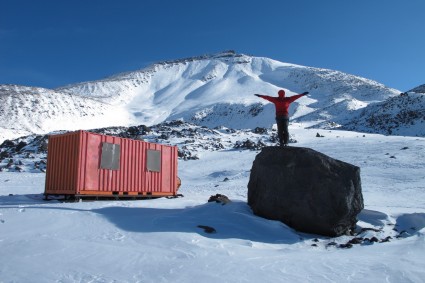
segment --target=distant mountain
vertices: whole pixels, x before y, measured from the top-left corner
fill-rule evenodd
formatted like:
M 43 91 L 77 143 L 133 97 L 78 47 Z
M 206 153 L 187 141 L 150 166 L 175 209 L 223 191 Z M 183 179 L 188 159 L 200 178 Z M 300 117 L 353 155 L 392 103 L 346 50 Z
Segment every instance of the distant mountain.
M 352 119 L 341 127 L 341 129 L 364 132 L 377 133 L 392 135 L 419 136 L 425 137 L 425 93 L 407 92 L 398 96 L 392 97 L 382 102 L 378 103 L 372 104 L 360 110 L 352 116 Z
M 416 87 L 409 91 L 409 92 L 420 93 L 425 93 L 425 84 L 424 84 L 422 85 L 421 85 L 417 87 Z
M 114 118 L 110 113 L 117 113 L 117 109 L 109 104 L 95 98 L 57 91 L 48 89 L 13 85 L 0 85 L 0 141 L 16 137 L 32 134 L 44 134 L 48 132 L 61 129 L 70 130 L 74 130 L 82 128 L 99 127 L 114 125 L 121 117 Z M 119 114 L 124 115 L 127 113 L 120 113 Z
M 231 128 L 242 129 L 260 127 L 271 127 L 274 122 L 274 107 L 266 101 L 255 97 L 254 93 L 274 95 L 282 88 L 286 90 L 288 95 L 309 91 L 310 95 L 297 100 L 291 107 L 291 114 L 294 122 L 300 122 L 307 126 L 318 126 L 323 127 L 338 126 L 348 123 L 357 110 L 399 95 L 400 91 L 386 87 L 378 82 L 336 71 L 284 63 L 267 58 L 249 56 L 229 51 L 217 54 L 201 56 L 172 61 L 157 63 L 137 71 L 120 74 L 101 80 L 70 85 L 53 90 L 11 85 L 0 85 L 0 141 L 30 134 L 44 134 L 52 131 L 99 128 L 110 126 L 154 125 L 167 120 L 183 119 L 188 122 L 207 127 L 225 126 Z

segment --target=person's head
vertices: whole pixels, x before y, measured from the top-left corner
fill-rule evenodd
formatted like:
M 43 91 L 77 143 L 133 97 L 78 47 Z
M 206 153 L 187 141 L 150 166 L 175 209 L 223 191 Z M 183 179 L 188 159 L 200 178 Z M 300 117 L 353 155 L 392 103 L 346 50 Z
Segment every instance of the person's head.
M 285 91 L 281 89 L 281 90 L 278 91 L 278 94 L 280 98 L 286 97 L 285 96 Z

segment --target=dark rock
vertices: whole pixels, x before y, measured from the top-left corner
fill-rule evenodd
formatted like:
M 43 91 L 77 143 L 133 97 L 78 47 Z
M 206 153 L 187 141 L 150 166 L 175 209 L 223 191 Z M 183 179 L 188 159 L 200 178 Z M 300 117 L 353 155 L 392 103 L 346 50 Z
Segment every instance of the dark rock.
M 221 194 L 218 194 L 214 195 L 210 196 L 210 197 L 208 201 L 209 202 L 213 202 L 222 203 L 223 205 L 228 203 L 231 202 L 229 198 L 226 196 Z
M 346 249 L 354 247 L 353 246 L 353 245 L 349 243 L 345 243 L 347 244 L 341 244 L 337 247 L 342 248 L 346 248 Z
M 184 121 L 180 120 L 175 120 L 168 122 L 167 125 L 175 127 L 177 127 L 185 124 Z
M 0 160 L 6 158 L 10 157 L 11 155 L 6 151 L 2 151 L 0 154 Z
M 210 234 L 212 233 L 216 233 L 216 232 L 215 228 L 209 226 L 201 225 L 196 226 L 205 230 L 203 231 Z
M 13 159 L 9 159 L 8 164 L 7 162 L 6 168 L 10 168 L 14 163 L 14 160 Z
M 396 238 L 400 238 L 408 235 L 408 232 L 404 230 L 403 230 L 400 232 L 399 233 L 396 237 Z
M 367 231 L 381 232 L 382 230 L 383 229 L 369 228 L 362 228 L 359 233 L 359 234 L 364 232 Z
M 372 238 L 364 238 L 364 243 L 367 243 L 372 244 L 374 241 L 373 242 Z
M 363 238 L 359 237 L 358 238 L 354 238 L 347 242 L 350 244 L 361 244 L 364 240 Z
M 141 134 L 138 127 L 134 126 L 130 126 L 127 130 L 127 133 L 130 135 L 128 136 L 134 137 Z
M 27 146 L 27 143 L 23 141 L 21 141 L 16 147 L 16 151 L 18 152 L 26 146 Z
M 257 127 L 251 132 L 258 134 L 267 134 L 267 130 L 268 132 L 267 128 Z
M 379 242 L 378 238 L 377 237 L 373 237 L 367 240 L 371 241 L 369 242 Z
M 256 116 L 263 111 L 263 105 L 259 103 L 252 105 L 251 110 L 250 108 L 249 112 L 254 118 Z
M 46 135 L 42 136 L 36 136 L 31 144 L 33 144 L 38 148 L 38 152 L 47 153 L 48 147 L 48 136 Z
M 168 140 L 169 138 L 170 137 L 166 134 L 162 134 L 158 137 L 161 139 Z
M 389 241 L 393 238 L 390 236 L 385 237 L 387 238 L 381 239 L 380 243 L 381 242 L 382 243 L 387 242 L 391 242 Z
M 266 145 L 261 141 L 256 142 L 249 139 L 244 140 L 246 141 L 237 141 L 234 146 L 234 148 L 242 149 L 257 150 L 258 150 L 266 146 Z
M 12 141 L 8 140 L 5 140 L 0 146 L 2 148 L 7 148 L 14 147 L 15 145 Z
M 248 203 L 256 215 L 274 220 L 279 220 L 298 231 L 329 236 L 338 236 L 349 233 L 354 230 L 358 213 L 364 208 L 361 188 L 360 171 L 359 167 L 334 159 L 311 149 L 292 147 L 265 147 L 256 157 L 252 167 L 248 188 Z
M 186 149 L 180 149 L 179 147 L 178 152 L 178 157 L 183 159 L 186 160 L 197 160 L 200 158 L 196 155 L 192 155 L 192 154 L 193 153 Z

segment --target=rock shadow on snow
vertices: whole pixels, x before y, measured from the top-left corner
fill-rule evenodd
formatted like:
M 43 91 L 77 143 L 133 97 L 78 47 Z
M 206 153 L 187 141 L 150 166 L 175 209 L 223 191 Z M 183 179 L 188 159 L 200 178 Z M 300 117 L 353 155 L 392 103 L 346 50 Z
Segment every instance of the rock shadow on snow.
M 358 216 L 359 221 L 372 226 L 382 231 L 385 229 L 385 226 L 390 225 L 395 227 L 392 230 L 396 232 L 398 238 L 405 238 L 414 235 L 420 231 L 425 228 L 425 213 L 412 213 L 402 214 L 396 217 L 394 223 L 390 216 L 382 212 L 364 209 Z M 360 229 L 363 227 L 359 227 Z
M 385 223 L 384 222 L 389 220 L 389 216 L 383 212 L 365 209 L 363 209 L 359 214 L 357 218 L 358 218 L 358 220 L 369 224 L 376 227 L 384 227 Z
M 425 213 L 411 213 L 409 214 L 403 214 L 397 217 L 395 227 L 394 229 L 398 231 L 400 236 L 403 237 L 407 237 L 412 236 L 416 234 L 425 228 Z

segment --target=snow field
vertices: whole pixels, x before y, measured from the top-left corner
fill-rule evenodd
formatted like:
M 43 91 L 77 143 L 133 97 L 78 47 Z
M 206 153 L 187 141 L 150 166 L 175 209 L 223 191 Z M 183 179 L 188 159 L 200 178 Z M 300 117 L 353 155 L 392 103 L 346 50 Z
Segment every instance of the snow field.
M 182 180 L 181 191 L 183 198 L 128 201 L 87 201 L 75 203 L 48 202 L 41 200 L 44 187 L 44 173 L 0 173 L 0 282 L 258 282 L 423 282 L 424 274 L 425 190 L 425 143 L 423 138 L 397 137 L 337 131 L 307 130 L 298 124 L 291 124 L 291 133 L 298 142 L 291 145 L 313 148 L 334 158 L 360 166 L 365 208 L 359 215 L 358 228 L 372 228 L 361 233 L 362 237 L 382 239 L 391 235 L 390 242 L 353 245 L 351 249 L 338 248 L 337 245 L 347 243 L 353 236 L 330 238 L 296 232 L 281 222 L 264 219 L 253 215 L 246 201 L 249 172 L 257 151 L 229 149 L 218 151 L 203 151 L 199 153 L 200 160 L 179 161 L 179 175 Z M 225 205 L 207 202 L 210 196 L 218 193 L 228 196 L 232 202 Z M 213 227 L 216 233 L 206 233 L 199 225 Z M 323 137 L 315 137 L 318 131 Z

